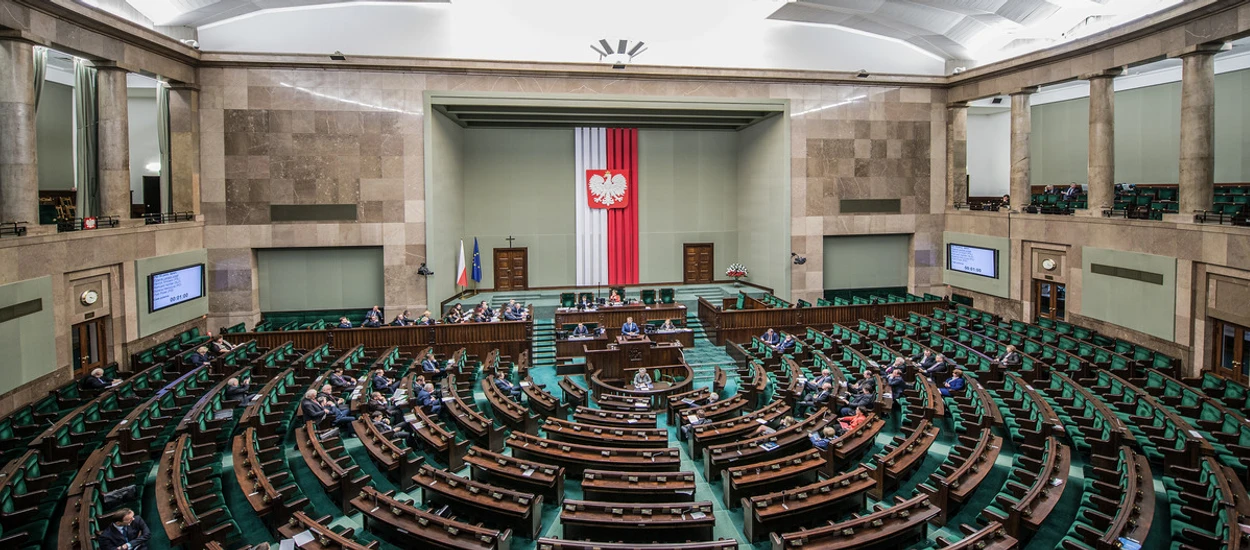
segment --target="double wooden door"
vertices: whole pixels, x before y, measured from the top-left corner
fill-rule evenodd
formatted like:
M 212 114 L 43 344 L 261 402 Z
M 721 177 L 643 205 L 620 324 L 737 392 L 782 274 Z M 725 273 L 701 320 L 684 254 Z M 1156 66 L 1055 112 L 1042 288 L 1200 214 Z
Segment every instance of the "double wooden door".
M 104 367 L 108 362 L 109 339 L 108 334 L 109 317 L 105 316 L 74 325 L 71 329 L 71 339 L 74 370 L 75 377 L 80 378 L 89 374 L 92 369 Z
M 712 243 L 685 243 L 683 257 L 683 283 L 687 284 L 700 283 L 713 283 L 715 273 L 713 264 L 714 260 L 714 248 Z
M 1250 328 L 1245 327 L 1221 320 L 1214 319 L 1214 359 L 1210 370 L 1226 378 L 1245 384 L 1250 380 Z
M 1055 320 L 1064 320 L 1066 316 L 1066 286 L 1061 283 L 1034 279 L 1034 291 L 1035 319 L 1045 318 Z
M 494 248 L 494 290 L 499 291 L 528 289 L 527 248 Z

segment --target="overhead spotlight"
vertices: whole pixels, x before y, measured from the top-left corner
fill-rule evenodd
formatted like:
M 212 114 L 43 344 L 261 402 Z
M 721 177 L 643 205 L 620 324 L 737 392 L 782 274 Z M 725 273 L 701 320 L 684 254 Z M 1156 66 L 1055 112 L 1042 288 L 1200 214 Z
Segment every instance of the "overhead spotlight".
M 607 39 L 600 39 L 597 44 L 591 44 L 590 46 L 595 52 L 599 54 L 599 62 L 611 63 L 613 68 L 618 70 L 625 69 L 627 64 L 635 57 L 645 52 L 644 42 L 640 41 L 635 43 L 631 49 L 629 46 L 629 41 L 624 39 L 618 40 L 615 49 Z
M 856 75 L 857 78 L 869 78 L 870 74 L 864 69 L 861 69 Z
M 191 39 L 183 39 L 179 41 L 187 46 L 199 50 L 199 44 L 197 40 Z
M 418 270 L 418 275 L 429 277 L 427 276 L 433 276 L 434 272 L 427 267 L 426 263 L 422 263 Z
M 1000 96 L 1001 97 L 996 97 L 992 98 L 991 103 L 991 104 L 998 105 L 1003 103 L 1004 99 Z
M 346 61 L 346 56 L 341 51 L 337 51 L 330 55 L 330 59 L 337 61 Z
M 806 257 L 798 255 L 798 254 L 793 252 L 791 253 L 793 264 L 796 265 L 804 265 L 808 259 Z

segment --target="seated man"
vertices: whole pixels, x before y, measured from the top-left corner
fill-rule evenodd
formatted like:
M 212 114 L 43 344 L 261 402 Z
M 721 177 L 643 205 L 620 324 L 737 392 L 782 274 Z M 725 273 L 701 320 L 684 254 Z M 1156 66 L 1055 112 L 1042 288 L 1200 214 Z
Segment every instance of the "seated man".
M 941 354 L 938 354 L 933 364 L 929 367 L 923 370 L 924 374 L 932 380 L 936 375 L 945 374 L 951 365 L 947 361 L 945 356 Z
M 354 327 L 348 318 L 344 316 L 340 318 L 340 321 L 336 328 L 345 329 L 349 329 Z
M 1000 356 L 994 360 L 995 364 L 1007 367 L 1016 367 L 1022 364 L 1022 359 L 1021 355 L 1016 349 L 1015 345 L 1008 345 Z
M 223 394 L 225 401 L 239 401 L 241 405 L 247 405 L 253 396 L 249 395 L 250 377 L 246 377 L 241 381 L 237 378 L 233 377 L 228 379 Z
M 208 347 L 201 346 L 188 358 L 188 362 L 195 367 L 200 367 L 210 362 L 208 355 Z
M 639 368 L 636 372 L 633 378 L 633 384 L 636 389 L 650 389 L 653 385 L 653 380 L 647 372 L 645 368 Z
M 837 431 L 831 426 L 826 426 L 819 434 L 814 431 L 809 434 L 809 438 L 816 449 L 828 450 L 830 443 L 837 438 Z
M 510 321 L 521 321 L 526 319 L 527 313 L 523 307 L 515 302 L 515 300 L 511 300 L 504 310 L 503 319 Z
M 484 299 L 479 306 L 487 320 L 494 320 L 496 315 L 494 310 L 490 307 L 489 303 Z
M 824 383 L 821 387 L 819 391 L 811 395 L 807 398 L 797 403 L 795 408 L 797 413 L 802 414 L 809 409 L 817 409 L 825 405 L 832 396 L 832 383 Z
M 783 354 L 787 353 L 794 348 L 796 342 L 793 335 L 787 334 L 773 349 L 778 353 Z
M 324 397 L 319 397 L 318 401 L 321 405 L 326 413 L 326 418 L 330 418 L 336 427 L 340 429 L 343 433 L 343 437 L 346 437 L 352 433 L 350 429 L 350 424 L 356 420 L 345 407 L 341 407 L 330 401 Z
M 433 352 L 430 352 L 422 362 L 422 371 L 425 376 L 429 376 L 431 380 L 445 375 L 448 369 L 444 368 L 440 368 Z
M 370 413 L 382 413 L 391 416 L 396 416 L 399 412 L 380 392 L 372 392 L 368 400 L 365 405 L 366 410 Z
M 593 300 L 588 294 L 584 294 L 580 296 L 576 306 L 579 309 L 594 309 L 594 304 Z
M 822 368 L 820 376 L 806 382 L 805 382 L 803 390 L 804 395 L 805 393 L 817 391 L 826 384 L 831 384 L 833 380 L 830 369 L 826 368 Z
M 638 325 L 634 321 L 632 317 L 627 317 L 626 321 L 623 325 L 621 331 L 623 335 L 636 335 L 641 334 Z
M 436 321 L 429 310 L 425 310 L 421 316 L 416 320 L 414 324 L 419 325 L 432 325 L 436 324 Z
M 850 399 L 847 406 L 843 407 L 839 412 L 844 416 L 849 416 L 853 414 L 856 409 L 863 407 L 871 409 L 875 400 L 875 395 L 870 387 L 865 386 L 860 388 L 859 392 Z
M 866 369 L 861 372 L 861 377 L 858 379 L 848 384 L 848 390 L 852 393 L 858 393 L 863 388 L 868 388 L 871 392 L 876 392 L 876 381 L 871 372 Z
M 98 522 L 103 526 L 97 536 L 97 541 L 101 550 L 147 550 L 151 533 L 143 519 L 139 517 L 129 508 L 122 508 L 112 515 L 113 522 L 107 525 L 102 521 Z
M 394 320 L 390 323 L 392 327 L 393 326 L 405 326 L 413 323 L 408 317 L 408 311 L 404 310 L 403 312 L 396 316 Z
M 950 378 L 945 381 L 944 387 L 939 390 L 943 396 L 950 396 L 953 394 L 962 394 L 966 386 L 966 381 L 963 377 L 963 371 L 960 369 L 954 369 Z
M 328 383 L 337 389 L 342 390 L 356 386 L 358 381 L 355 378 L 345 374 L 342 366 L 335 368 L 328 378 Z
M 396 386 L 396 382 L 385 376 L 384 370 L 379 368 L 375 370 L 371 378 L 371 384 L 373 391 L 377 391 L 381 392 L 385 395 L 390 395 L 394 390 Z
M 1081 187 L 1076 183 L 1072 183 L 1069 188 L 1065 190 L 1062 194 L 1062 200 L 1067 201 L 1072 201 L 1077 199 L 1081 191 Z
M 365 319 L 362 325 L 363 327 L 374 328 L 382 326 L 382 314 L 379 306 L 375 305 L 372 309 L 368 310 L 365 315 Z
M 578 323 L 571 333 L 571 337 L 576 338 L 582 338 L 590 336 L 590 332 L 588 328 L 582 323 Z
M 483 323 L 492 321 L 492 317 L 487 313 L 487 309 L 480 305 L 475 307 L 470 316 L 472 322 Z
M 306 391 L 300 405 L 301 412 L 305 420 L 309 420 L 319 424 L 328 414 L 323 406 L 318 400 L 317 390 L 310 390 Z
M 392 425 L 390 418 L 386 414 L 379 412 L 374 412 L 371 416 L 371 422 L 382 436 L 391 436 L 395 438 L 403 440 L 409 448 L 418 448 L 419 444 L 415 439 L 413 434 L 402 428 L 397 428 Z
M 520 386 L 512 383 L 502 376 L 500 376 L 495 378 L 495 384 L 498 389 L 515 401 L 520 401 L 522 390 Z
M 778 333 L 776 333 L 773 328 L 769 328 L 761 337 L 761 341 L 767 345 L 771 346 L 775 346 L 780 343 L 781 339 Z
M 693 431 L 693 427 L 696 426 L 709 423 L 711 421 L 706 418 L 706 413 L 701 409 L 696 411 L 695 418 L 690 420 L 688 424 L 681 426 L 682 436 L 682 440 L 689 440 Z
M 673 324 L 671 319 L 665 319 L 664 323 L 659 327 L 659 330 L 664 331 L 672 331 L 677 330 L 677 327 Z
M 931 351 L 926 349 L 920 354 L 915 355 L 910 358 L 911 363 L 913 364 L 921 370 L 925 370 L 932 366 L 935 361 L 935 359 Z
M 112 378 L 106 377 L 104 369 L 100 368 L 94 368 L 81 382 L 81 388 L 89 390 L 101 390 L 109 388 L 116 383 Z
M 322 385 L 318 394 L 318 398 L 325 398 L 327 402 L 339 407 L 345 407 L 346 403 L 344 399 L 335 395 L 332 385 L 328 383 Z
M 906 389 L 906 383 L 903 374 L 902 368 L 897 366 L 891 366 L 885 382 L 890 388 L 892 397 L 897 400 L 902 398 Z
M 418 392 L 416 398 L 419 405 L 424 408 L 430 413 L 436 415 L 442 413 L 442 402 L 435 392 L 434 384 L 426 383 Z

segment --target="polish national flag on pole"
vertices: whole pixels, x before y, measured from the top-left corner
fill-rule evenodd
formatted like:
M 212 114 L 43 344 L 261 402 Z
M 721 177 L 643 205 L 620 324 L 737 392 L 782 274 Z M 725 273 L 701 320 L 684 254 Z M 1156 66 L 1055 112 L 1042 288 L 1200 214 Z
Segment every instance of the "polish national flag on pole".
M 468 287 L 468 279 L 465 261 L 464 246 L 462 239 L 460 243 L 459 255 L 457 271 L 457 285 L 461 287 Z

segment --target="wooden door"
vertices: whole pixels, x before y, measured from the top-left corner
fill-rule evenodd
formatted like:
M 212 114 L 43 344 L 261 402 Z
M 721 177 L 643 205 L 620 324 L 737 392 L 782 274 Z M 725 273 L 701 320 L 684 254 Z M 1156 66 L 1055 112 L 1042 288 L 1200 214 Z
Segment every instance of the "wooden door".
M 1206 369 L 1228 379 L 1244 384 L 1250 381 L 1250 328 L 1216 319 L 1214 323 L 1214 356 L 1210 366 Z
M 683 283 L 689 284 L 702 283 L 712 283 L 714 279 L 714 252 L 712 243 L 685 243 L 684 248 L 684 254 Z
M 1055 320 L 1064 320 L 1066 316 L 1066 288 L 1064 284 L 1035 279 L 1033 296 L 1035 309 L 1035 319 L 1045 318 Z
M 495 248 L 494 253 L 494 287 L 496 291 L 528 289 L 527 248 Z
M 71 330 L 73 365 L 75 378 L 80 378 L 89 374 L 92 369 L 104 367 L 108 362 L 108 316 L 73 325 Z

